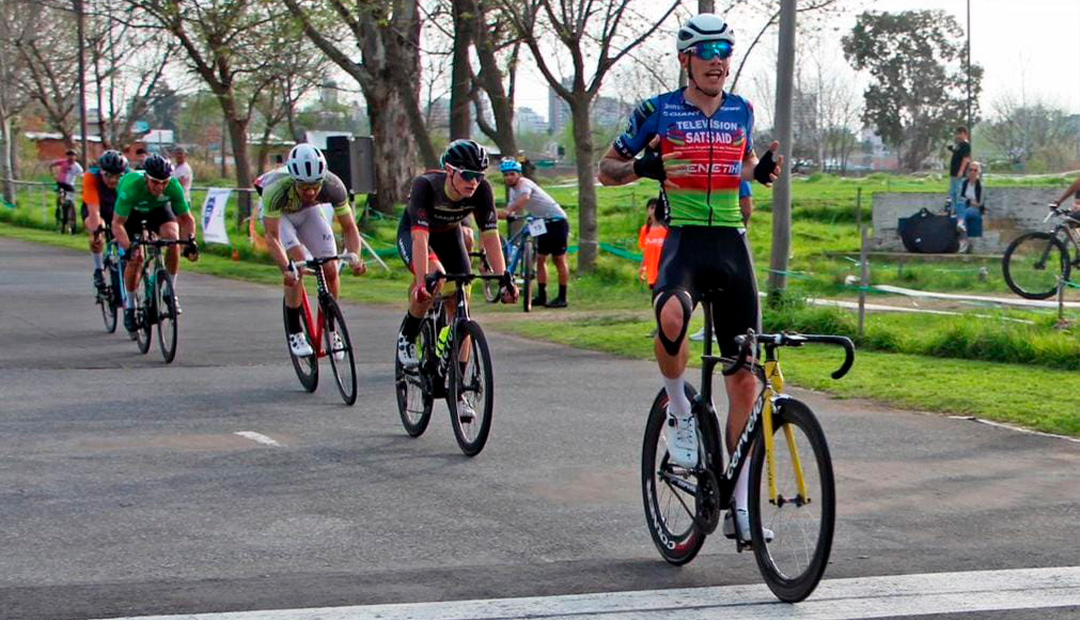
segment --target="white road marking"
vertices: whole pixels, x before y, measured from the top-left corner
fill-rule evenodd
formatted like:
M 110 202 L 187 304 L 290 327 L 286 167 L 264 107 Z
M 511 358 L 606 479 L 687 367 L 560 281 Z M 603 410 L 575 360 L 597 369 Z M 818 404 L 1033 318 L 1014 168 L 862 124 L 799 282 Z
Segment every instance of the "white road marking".
M 1063 435 L 1037 431 L 1006 423 L 1002 423 L 970 416 L 962 415 L 948 416 L 952 419 L 972 421 L 987 425 L 1008 430 L 1029 434 L 1057 439 L 1060 439 L 1075 443 L 1080 443 L 1080 438 Z
M 234 434 L 254 441 L 261 444 L 271 446 L 282 447 L 282 444 L 267 436 L 253 431 L 239 431 L 234 433 Z
M 196 614 L 113 619 L 120 620 L 531 620 L 762 620 L 840 620 L 1080 606 L 1080 567 L 1047 568 L 922 574 L 825 580 L 808 600 L 794 605 L 778 602 L 764 585 L 750 585 L 463 601 Z

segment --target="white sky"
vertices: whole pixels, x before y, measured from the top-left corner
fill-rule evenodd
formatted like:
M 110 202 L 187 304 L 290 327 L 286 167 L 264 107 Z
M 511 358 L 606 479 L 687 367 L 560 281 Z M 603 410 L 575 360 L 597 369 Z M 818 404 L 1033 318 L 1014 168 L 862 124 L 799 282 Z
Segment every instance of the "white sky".
M 992 112 L 992 101 L 1006 94 L 1019 98 L 1040 98 L 1080 114 L 1080 0 L 971 0 L 972 61 L 984 67 L 983 91 L 980 101 L 983 118 Z M 836 49 L 834 53 L 839 54 L 839 39 L 853 28 L 856 15 L 864 9 L 895 12 L 924 9 L 942 9 L 955 15 L 961 27 L 965 28 L 967 0 L 846 0 L 849 10 L 845 16 L 834 19 Z M 547 84 L 526 53 L 519 75 L 520 82 L 516 102 L 518 107 L 529 107 L 547 117 Z M 768 48 L 774 46 L 777 34 L 775 29 L 767 33 L 754 51 L 740 80 L 739 90 L 755 98 L 760 96 L 749 85 L 755 73 L 775 72 L 774 58 Z M 728 16 L 737 32 L 749 42 L 767 19 L 758 14 Z M 666 55 L 665 62 L 676 63 L 672 44 L 669 39 L 659 43 L 657 49 Z M 605 88 L 606 94 L 618 96 L 618 86 L 610 78 Z M 687 6 L 696 6 L 696 0 L 686 0 Z M 634 62 L 625 58 L 619 63 Z

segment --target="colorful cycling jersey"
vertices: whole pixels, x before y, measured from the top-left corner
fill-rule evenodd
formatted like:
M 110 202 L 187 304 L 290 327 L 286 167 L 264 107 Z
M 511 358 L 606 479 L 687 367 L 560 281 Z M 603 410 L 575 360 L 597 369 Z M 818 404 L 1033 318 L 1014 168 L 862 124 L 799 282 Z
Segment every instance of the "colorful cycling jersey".
M 293 214 L 305 209 L 328 203 L 332 205 L 336 216 L 348 216 L 352 213 L 347 190 L 339 177 L 335 173 L 327 172 L 315 201 L 310 204 L 304 204 L 298 192 L 295 188 L 296 181 L 290 176 L 263 178 L 277 171 L 272 171 L 260 178 L 269 185 L 263 185 L 262 199 L 264 218 L 279 218 L 283 214 Z
M 497 230 L 498 222 L 491 185 L 486 179 L 480 181 L 475 193 L 456 202 L 450 200 L 445 191 L 446 172 L 429 172 L 419 176 L 414 180 L 407 209 L 403 217 L 403 225 L 410 229 L 419 228 L 435 233 L 456 227 L 471 213 L 475 213 L 475 220 L 482 231 Z
M 133 210 L 142 213 L 148 213 L 164 205 L 170 205 L 174 215 L 188 214 L 190 207 L 182 187 L 177 179 L 173 178 L 169 180 L 163 192 L 157 196 L 151 194 L 147 186 L 147 181 L 143 171 L 128 172 L 121 180 L 117 189 L 117 198 L 115 204 L 115 215 L 128 218 Z
M 623 157 L 632 158 L 645 148 L 655 136 L 660 135 L 661 154 L 676 152 L 692 166 L 690 175 L 675 180 L 681 187 L 666 190 L 670 212 L 670 226 L 709 226 L 740 227 L 744 225 L 738 203 L 743 160 L 752 153 L 752 138 L 754 114 L 751 104 L 737 95 L 725 93 L 720 107 L 711 118 L 684 98 L 684 89 L 659 95 L 640 104 L 629 119 L 626 131 L 614 141 L 613 148 Z
M 97 205 L 102 212 L 112 213 L 117 197 L 117 188 L 110 188 L 104 183 L 100 169 L 93 166 L 83 177 L 82 192 L 82 200 L 84 205 Z

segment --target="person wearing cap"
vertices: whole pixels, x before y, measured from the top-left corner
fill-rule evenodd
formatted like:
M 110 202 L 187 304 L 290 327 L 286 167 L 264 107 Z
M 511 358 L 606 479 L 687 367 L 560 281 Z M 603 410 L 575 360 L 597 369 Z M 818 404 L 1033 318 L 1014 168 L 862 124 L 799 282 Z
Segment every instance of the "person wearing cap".
M 664 434 L 671 462 L 691 470 L 700 463 L 697 423 L 685 392 L 684 376 L 689 356 L 686 334 L 694 305 L 708 292 L 723 291 L 712 295 L 713 321 L 722 356 L 733 357 L 739 352 L 734 337 L 761 326 L 756 280 L 739 197 L 741 182 L 755 180 L 769 186 L 782 172 L 783 156 L 773 158 L 780 144 L 775 141 L 759 160 L 753 149 L 754 109 L 747 99 L 724 91 L 736 43 L 732 28 L 720 15 L 705 13 L 689 19 L 677 32 L 676 47 L 680 64 L 687 74 L 688 86 L 646 100 L 633 111 L 625 132 L 617 137 L 599 165 L 599 180 L 605 185 L 622 185 L 643 177 L 659 181 L 666 200 L 669 231 L 663 246 L 661 265 L 653 293 L 658 330 L 654 348 L 668 398 L 668 423 Z M 733 451 L 746 424 L 759 387 L 753 374 L 746 367 L 724 378 L 729 405 L 726 438 L 729 452 Z M 749 540 L 748 467 L 743 467 L 734 491 L 734 508 L 725 515 L 724 535 Z
M 503 218 L 527 211 L 531 216 L 543 219 L 545 223 L 545 233 L 536 237 L 536 263 L 537 295 L 532 301 L 533 305 L 564 309 L 567 305 L 567 288 L 569 276 L 567 255 L 569 229 L 566 211 L 533 181 L 523 176 L 521 163 L 513 158 L 504 158 L 500 163 L 500 171 L 509 190 L 509 205 L 499 216 Z M 548 256 L 552 257 L 558 276 L 558 296 L 549 302 L 546 293 L 548 275 L 546 263 Z
M 83 173 L 83 169 L 77 160 L 77 151 L 70 149 L 65 152 L 65 158 L 56 160 L 50 164 L 50 170 L 59 186 L 69 192 L 74 192 L 74 185 Z
M 186 198 L 190 201 L 191 197 L 191 189 L 193 182 L 193 172 L 191 167 L 186 160 L 186 150 L 182 147 L 176 147 L 173 151 L 175 164 L 172 176 L 177 179 L 184 190 Z
M 135 292 L 140 283 L 143 255 L 141 247 L 129 252 L 133 237 L 141 234 L 144 229 L 162 239 L 194 239 L 195 221 L 188 202 L 178 181 L 172 177 L 173 165 L 168 159 L 158 154 L 151 154 L 144 161 L 143 170 L 126 173 L 118 185 L 112 224 L 113 235 L 120 247 L 127 252 L 127 265 L 125 271 L 125 287 L 128 294 L 125 299 L 124 326 L 131 333 L 137 328 L 135 320 Z M 179 270 L 180 246 L 167 247 L 165 258 L 166 268 L 172 278 L 175 292 Z M 199 259 L 195 246 L 186 246 L 183 254 L 192 261 Z

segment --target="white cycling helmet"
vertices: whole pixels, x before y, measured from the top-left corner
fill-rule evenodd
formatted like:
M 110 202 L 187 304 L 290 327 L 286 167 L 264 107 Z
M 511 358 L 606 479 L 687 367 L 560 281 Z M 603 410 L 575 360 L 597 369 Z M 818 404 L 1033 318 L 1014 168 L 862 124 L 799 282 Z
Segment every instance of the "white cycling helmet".
M 320 150 L 310 144 L 302 143 L 293 147 L 288 156 L 286 166 L 291 177 L 296 181 L 303 183 L 312 183 L 321 182 L 324 178 L 327 168 L 326 160 Z
M 735 42 L 733 31 L 722 17 L 712 13 L 703 13 L 693 17 L 680 28 L 677 34 L 677 51 L 681 54 L 697 43 L 712 41 L 727 41 L 734 46 Z

